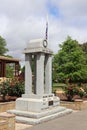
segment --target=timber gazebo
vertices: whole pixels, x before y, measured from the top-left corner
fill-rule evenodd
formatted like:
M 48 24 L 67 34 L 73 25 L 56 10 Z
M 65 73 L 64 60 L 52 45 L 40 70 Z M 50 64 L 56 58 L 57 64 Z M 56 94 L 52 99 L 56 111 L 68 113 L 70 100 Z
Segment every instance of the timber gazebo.
M 0 56 L 0 78 L 5 77 L 6 77 L 6 64 L 11 64 L 9 63 L 14 64 L 14 77 L 20 76 L 19 75 L 19 59 L 13 58 L 2 56 Z

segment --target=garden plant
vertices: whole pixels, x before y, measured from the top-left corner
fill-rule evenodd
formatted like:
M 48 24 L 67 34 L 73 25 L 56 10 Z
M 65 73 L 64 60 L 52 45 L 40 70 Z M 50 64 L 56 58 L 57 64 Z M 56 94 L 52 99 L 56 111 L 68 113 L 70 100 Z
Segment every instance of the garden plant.
M 24 81 L 22 80 L 17 79 L 19 78 L 14 78 L 10 80 L 8 80 L 6 81 L 1 84 L 0 85 L 0 95 L 4 96 L 3 97 L 3 101 L 5 101 L 5 96 L 12 96 L 21 97 L 21 96 L 24 92 Z

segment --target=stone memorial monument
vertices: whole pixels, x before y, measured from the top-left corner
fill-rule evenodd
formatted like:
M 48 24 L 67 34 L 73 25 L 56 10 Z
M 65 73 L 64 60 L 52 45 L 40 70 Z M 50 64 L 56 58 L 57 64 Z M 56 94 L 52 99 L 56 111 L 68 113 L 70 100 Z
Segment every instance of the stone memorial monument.
M 60 116 L 67 114 L 72 112 L 72 110 L 60 106 L 60 99 L 52 93 L 52 56 L 53 52 L 49 49 L 48 50 L 47 44 L 48 46 L 47 40 L 41 39 L 35 39 L 37 40 L 32 40 L 28 43 L 26 48 L 24 49 L 25 57 L 25 94 L 22 95 L 22 97 L 17 99 L 16 102 L 16 108 L 15 110 L 11 110 L 8 112 L 16 114 L 16 120 L 20 122 L 31 124 L 37 124 L 54 118 Z M 33 69 L 35 70 L 32 70 L 32 66 L 34 66 Z

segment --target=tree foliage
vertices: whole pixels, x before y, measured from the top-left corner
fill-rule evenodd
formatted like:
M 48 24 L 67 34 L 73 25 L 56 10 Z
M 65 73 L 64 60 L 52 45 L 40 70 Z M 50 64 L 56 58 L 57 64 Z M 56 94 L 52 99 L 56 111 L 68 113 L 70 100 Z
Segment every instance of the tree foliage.
M 86 59 L 85 54 L 79 45 L 79 44 L 76 40 L 70 39 L 72 38 L 68 36 L 66 40 L 67 41 L 65 41 L 61 44 L 60 45 L 60 49 L 57 54 L 54 55 L 53 62 L 53 80 L 64 82 L 67 79 L 69 79 L 69 81 L 71 80 L 73 82 L 86 82 L 87 80 L 87 70 Z
M 9 63 L 11 64 L 6 64 L 6 78 L 13 78 L 14 76 L 14 64 Z
M 86 43 L 80 44 L 80 46 L 85 53 L 87 54 L 87 41 Z
M 6 55 L 4 54 L 9 51 L 8 50 L 6 47 L 6 43 L 5 39 L 0 36 L 0 55 Z
M 86 59 L 86 64 L 87 62 L 87 41 L 86 43 L 80 44 L 80 46 L 85 53 Z

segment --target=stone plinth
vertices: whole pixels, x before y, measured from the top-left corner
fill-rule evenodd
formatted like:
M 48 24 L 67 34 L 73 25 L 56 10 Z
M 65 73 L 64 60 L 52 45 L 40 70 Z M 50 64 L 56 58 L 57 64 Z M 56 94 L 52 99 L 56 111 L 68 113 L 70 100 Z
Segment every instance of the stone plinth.
M 27 98 L 18 98 L 16 101 L 16 110 L 26 111 L 30 112 L 28 111 L 33 112 L 42 112 L 42 111 L 50 108 L 51 107 L 59 106 L 60 104 L 60 99 L 52 94 L 48 95 L 44 95 L 43 97 L 39 96 L 34 96 Z

